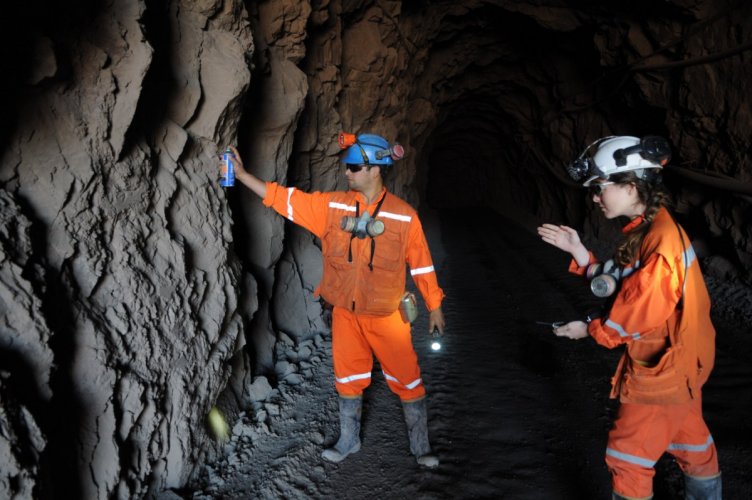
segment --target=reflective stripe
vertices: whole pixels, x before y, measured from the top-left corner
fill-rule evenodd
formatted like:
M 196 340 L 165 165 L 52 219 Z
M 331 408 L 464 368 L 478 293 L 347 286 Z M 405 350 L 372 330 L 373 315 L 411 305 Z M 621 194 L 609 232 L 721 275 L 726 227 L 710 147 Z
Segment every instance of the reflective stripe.
M 624 330 L 622 326 L 614 322 L 610 318 L 605 322 L 605 326 L 608 326 L 613 329 L 617 331 L 622 338 L 630 337 L 634 340 L 638 340 L 641 338 L 639 332 L 633 333 L 628 333 Z
M 415 269 L 410 271 L 411 275 L 414 276 L 427 273 L 434 272 L 434 265 Z
M 288 188 L 287 205 L 287 217 L 290 221 L 294 221 L 293 214 L 293 208 L 291 204 L 291 197 L 295 189 L 295 188 L 290 187 L 292 188 Z
M 707 451 L 714 442 L 712 436 L 709 435 L 705 443 L 698 445 L 686 444 L 672 443 L 668 445 L 668 450 L 673 450 L 695 452 L 702 452 Z
M 383 371 L 382 372 L 386 379 L 393 382 L 403 386 L 404 387 L 411 390 L 412 389 L 416 387 L 422 383 L 422 379 L 420 378 L 419 378 L 408 384 L 402 384 L 399 380 Z
M 613 457 L 626 462 L 638 465 L 649 468 L 651 468 L 655 465 L 656 461 L 652 461 L 644 458 L 620 452 L 610 448 L 607 448 L 606 455 Z
M 348 211 L 353 212 L 356 210 L 354 206 L 350 206 L 346 204 L 335 202 L 329 202 L 329 207 L 332 208 L 344 210 Z
M 690 245 L 685 252 L 687 259 L 687 266 L 689 267 L 693 262 L 696 258 L 696 255 L 694 249 L 691 244 Z
M 637 261 L 634 266 L 630 267 L 627 267 L 622 270 L 621 278 L 624 278 L 630 275 L 639 268 L 639 261 Z
M 357 374 L 341 378 L 335 378 L 336 382 L 343 384 L 359 380 L 371 378 L 371 372 Z
M 686 249 L 683 256 L 685 263 L 685 267 L 684 274 L 685 278 L 682 287 L 682 297 L 686 290 L 686 278 L 688 270 L 692 263 L 696 259 L 696 255 L 692 246 L 690 242 L 689 248 Z
M 404 222 L 410 222 L 411 220 L 411 216 L 401 215 L 383 211 L 381 211 L 377 214 L 381 217 L 392 219 Z

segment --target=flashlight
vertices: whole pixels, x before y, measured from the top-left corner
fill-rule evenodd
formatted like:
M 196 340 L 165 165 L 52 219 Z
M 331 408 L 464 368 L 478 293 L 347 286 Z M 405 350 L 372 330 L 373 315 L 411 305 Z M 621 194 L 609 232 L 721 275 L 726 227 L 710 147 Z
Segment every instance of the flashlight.
M 434 351 L 438 351 L 442 348 L 441 344 L 440 339 L 439 341 L 441 335 L 438 330 L 439 329 L 434 329 L 431 335 L 432 336 L 431 349 Z

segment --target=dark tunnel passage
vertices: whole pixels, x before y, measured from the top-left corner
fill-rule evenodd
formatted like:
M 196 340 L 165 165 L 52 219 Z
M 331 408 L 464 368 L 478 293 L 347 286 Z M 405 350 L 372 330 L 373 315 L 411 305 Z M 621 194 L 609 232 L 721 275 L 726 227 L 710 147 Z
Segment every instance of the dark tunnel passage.
M 443 19 L 441 31 L 428 48 L 428 60 L 443 59 L 448 53 L 459 62 L 452 71 L 432 75 L 431 98 L 437 103 L 436 120 L 418 154 L 418 187 L 429 206 L 494 206 L 496 210 L 518 218 L 540 215 L 564 214 L 581 206 L 576 187 L 563 173 L 566 161 L 557 150 L 562 140 L 578 140 L 582 149 L 592 140 L 606 133 L 635 135 L 666 134 L 666 109 L 650 101 L 632 76 L 624 55 L 617 54 L 610 65 L 604 66 L 602 49 L 593 43 L 611 22 L 616 26 L 635 16 L 639 9 L 615 6 L 608 14 L 567 30 L 553 30 L 529 17 L 488 5 L 456 17 Z M 680 150 L 674 155 L 678 162 L 682 161 Z

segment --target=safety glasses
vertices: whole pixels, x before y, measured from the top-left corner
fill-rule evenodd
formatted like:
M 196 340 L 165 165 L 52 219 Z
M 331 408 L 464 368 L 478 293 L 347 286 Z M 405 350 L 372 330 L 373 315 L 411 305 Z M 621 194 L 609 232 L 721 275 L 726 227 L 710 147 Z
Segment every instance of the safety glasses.
M 346 164 L 346 169 L 353 173 L 356 173 L 360 171 L 365 167 L 367 167 L 367 165 L 359 164 Z
M 598 196 L 600 197 L 607 186 L 615 184 L 615 182 L 603 182 L 599 183 L 594 183 L 587 187 L 591 196 Z

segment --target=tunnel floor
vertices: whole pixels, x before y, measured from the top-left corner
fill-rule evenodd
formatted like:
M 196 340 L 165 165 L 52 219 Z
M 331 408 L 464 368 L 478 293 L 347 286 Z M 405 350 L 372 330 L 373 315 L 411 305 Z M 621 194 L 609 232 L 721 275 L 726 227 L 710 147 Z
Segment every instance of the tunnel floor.
M 442 463 L 437 470 L 420 470 L 410 453 L 399 401 L 387 388 L 377 364 L 371 385 L 364 396 L 361 451 L 335 466 L 320 459 L 321 449 L 334 441 L 338 431 L 337 400 L 332 381 L 329 336 L 317 339 L 314 351 L 301 365 L 308 376 L 281 383 L 263 407 L 250 412 L 234 425 L 232 437 L 212 463 L 203 464 L 193 484 L 183 494 L 188 498 L 415 498 L 610 499 L 610 479 L 603 460 L 608 430 L 617 406 L 608 399 L 609 382 L 621 351 L 601 348 L 591 340 L 574 341 L 558 338 L 537 322 L 576 319 L 595 302 L 580 281 L 566 272 L 568 260 L 561 252 L 542 243 L 533 233 L 483 209 L 430 212 L 423 219 L 442 288 L 447 296 L 443 306 L 448 324 L 441 352 L 430 351 L 425 310 L 419 317 L 412 332 L 428 394 L 429 430 L 432 444 Z M 752 333 L 749 328 L 724 319 L 715 322 L 718 329 L 717 366 L 704 391 L 706 419 L 718 447 L 724 481 L 724 498 L 749 498 L 752 488 L 752 370 Z M 683 499 L 683 483 L 677 466 L 665 455 L 656 467 L 655 499 Z

